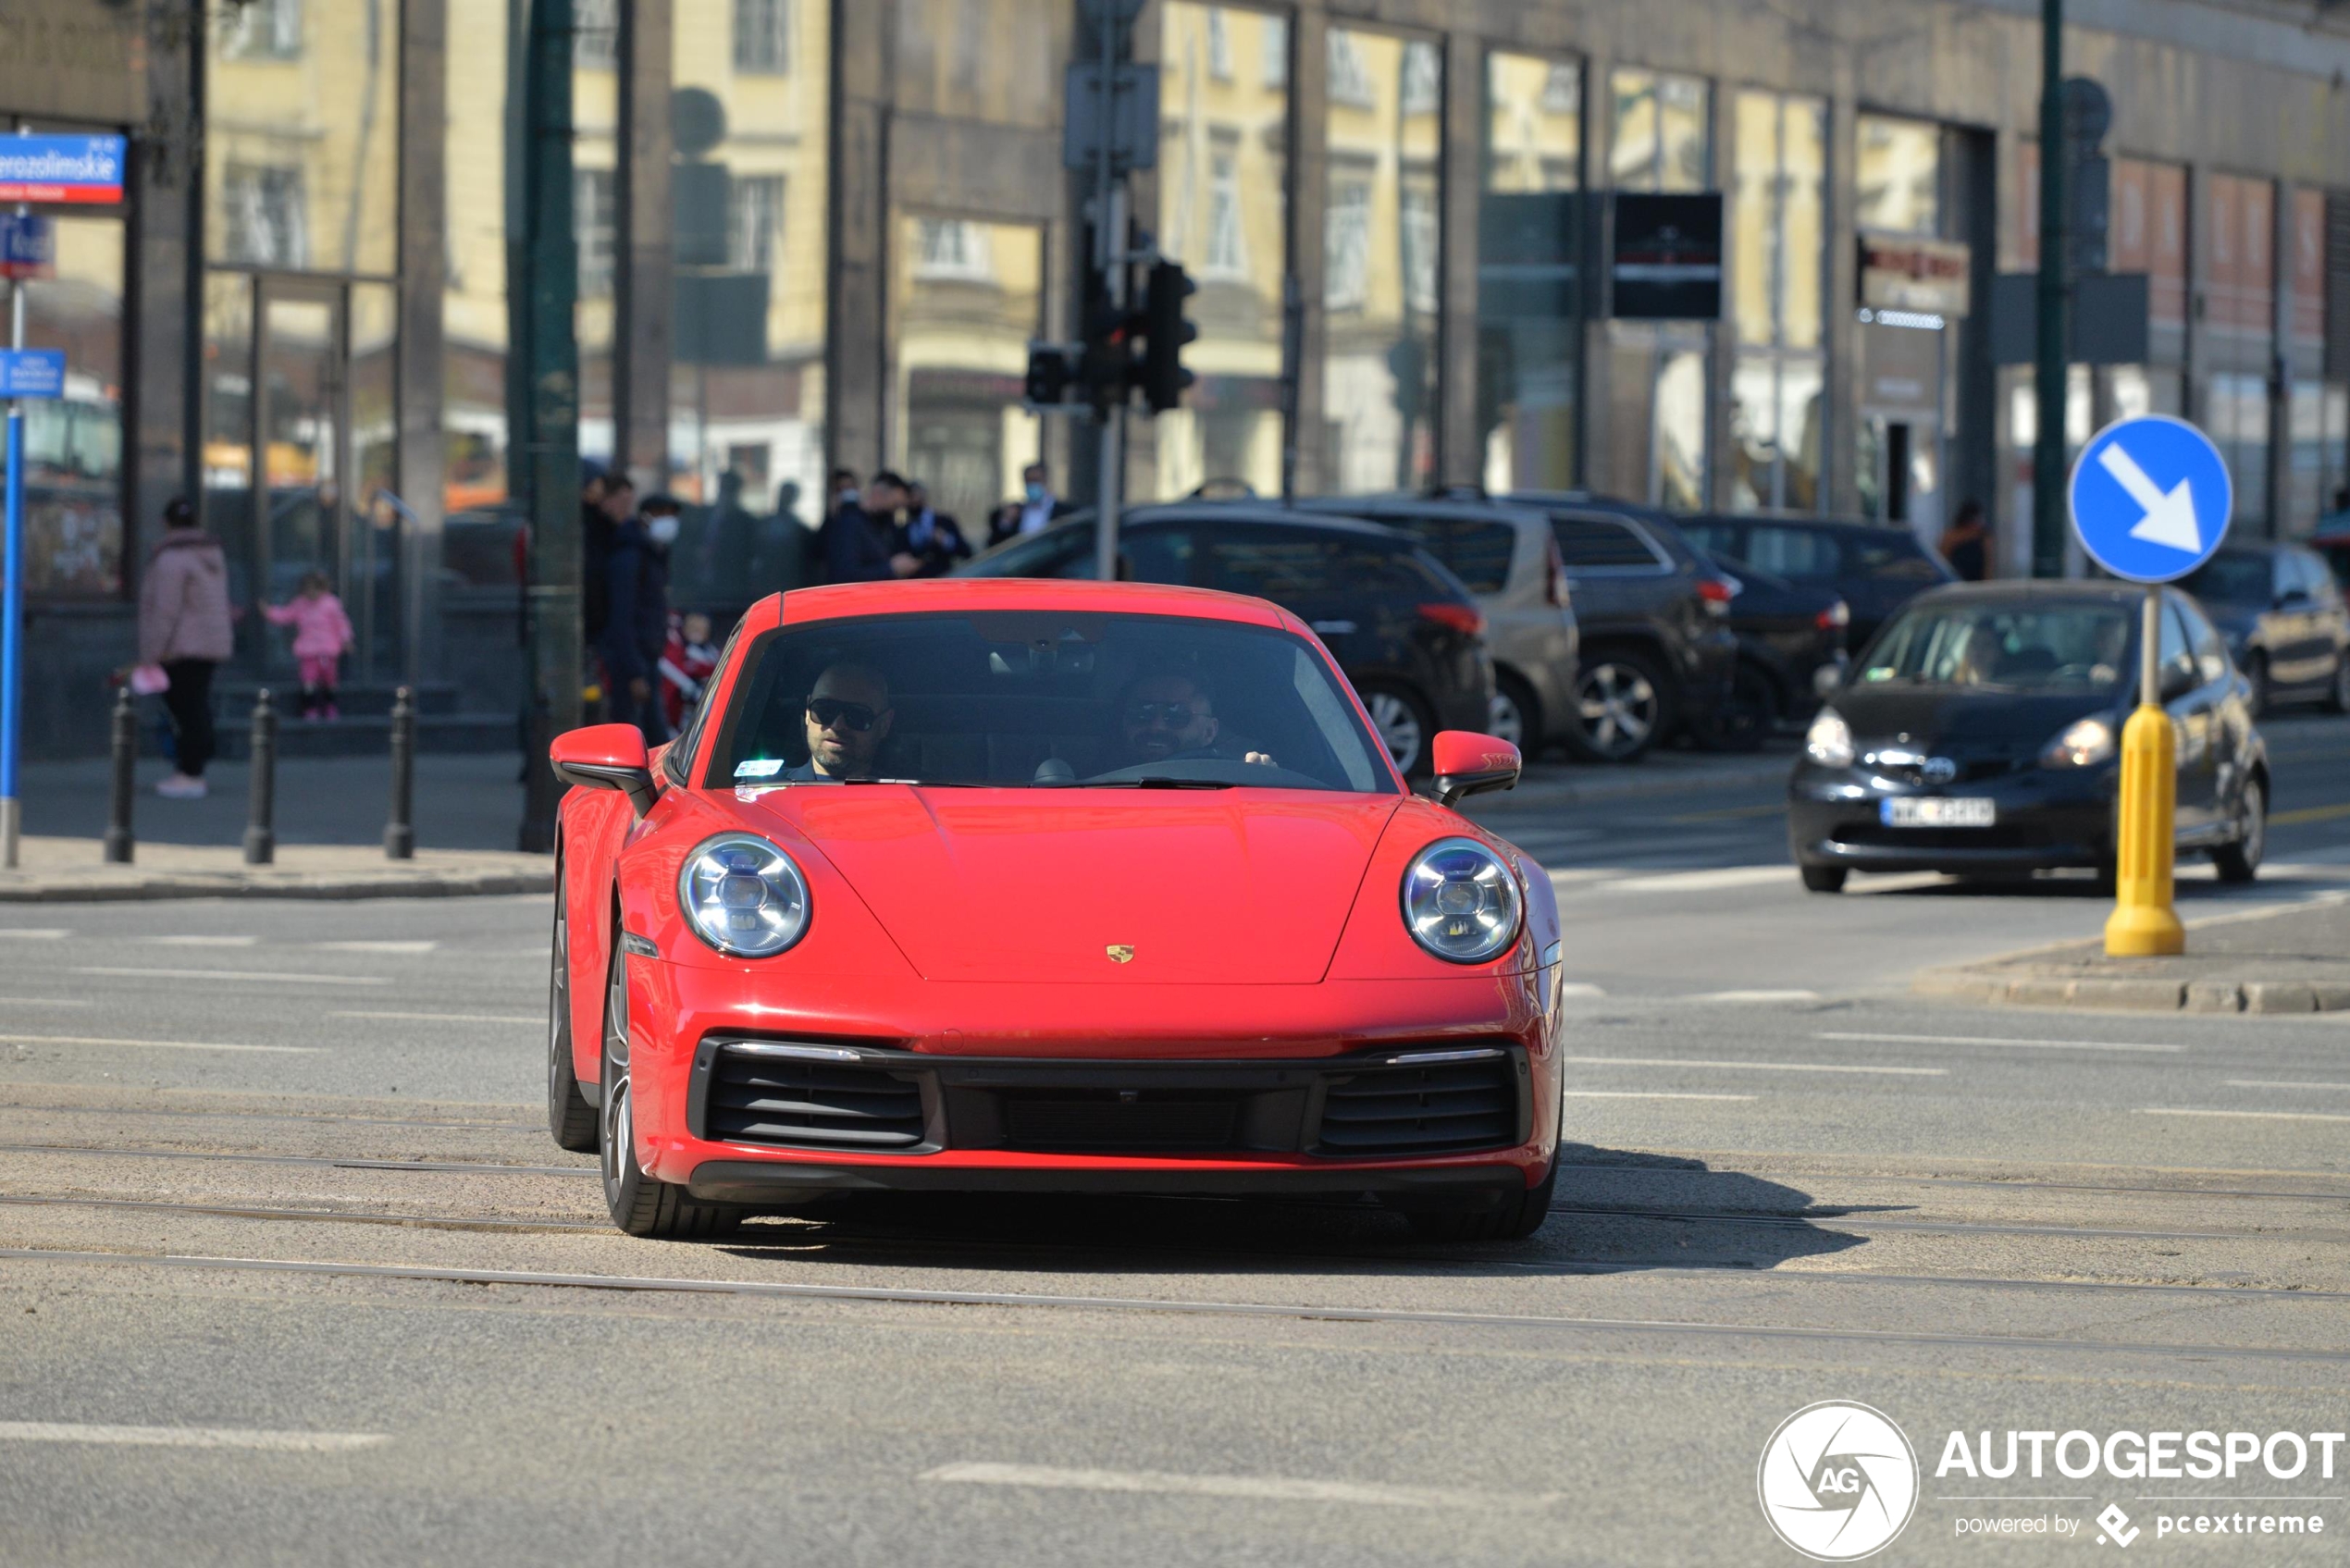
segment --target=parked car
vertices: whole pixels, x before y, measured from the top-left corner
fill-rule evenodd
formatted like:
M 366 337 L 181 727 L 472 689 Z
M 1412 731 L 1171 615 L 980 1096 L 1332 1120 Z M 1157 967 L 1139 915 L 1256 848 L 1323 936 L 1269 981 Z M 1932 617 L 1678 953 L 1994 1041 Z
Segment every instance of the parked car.
M 2256 716 L 2275 702 L 2320 699 L 2336 712 L 2350 712 L 2350 611 L 2324 559 L 2313 549 L 2297 545 L 2267 542 L 2225 547 L 2179 585 L 2197 599 L 2220 626 L 2234 662 L 2250 684 Z
M 1855 660 L 1852 674 L 1815 717 L 1789 785 L 1789 845 L 1806 889 L 1836 893 L 1852 870 L 2012 875 L 2049 867 L 2113 868 L 2121 730 L 2137 698 L 2143 590 L 2118 584 L 2021 581 L 1938 587 L 1915 600 Z M 2232 663 L 2220 633 L 2191 597 L 2166 589 L 2158 651 L 2162 700 L 2178 727 L 2176 840 L 2180 849 L 2208 852 L 2223 882 L 2250 882 L 2262 859 L 2270 788 L 2267 752 L 2251 713 L 2249 684 Z
M 1546 514 L 1538 510 L 1467 499 L 1396 495 L 1319 499 L 1300 502 L 1300 510 L 1324 514 L 1345 514 L 1404 529 L 1416 537 L 1471 590 L 1487 620 L 1487 643 L 1495 665 L 1495 695 L 1488 730 L 1533 754 L 1567 738 L 1572 721 L 1579 637 L 1565 568 Z
M 1739 644 L 1730 696 L 1711 739 L 1719 747 L 1742 750 L 1762 745 L 1784 719 L 1807 717 L 1817 707 L 1822 679 L 1838 677 L 1848 663 L 1849 607 L 1831 588 L 1795 583 L 1750 567 L 1721 572 L 1734 585 L 1728 620 Z
M 1628 763 L 1683 727 L 1701 739 L 1713 733 L 1731 694 L 1738 641 L 1728 623 L 1733 589 L 1719 569 L 1683 537 L 1670 517 L 1651 508 L 1577 493 L 1528 492 L 1500 499 L 1546 514 L 1561 553 L 1578 622 L 1580 647 L 1572 723 L 1565 735 L 1571 750 L 1589 760 Z
M 2338 588 L 2350 593 L 2350 511 L 2333 512 L 2321 519 L 2308 544 L 2327 560 Z
M 1266 599 L 1299 615 L 1323 641 L 1358 692 L 1401 772 L 1416 780 L 1429 775 L 1433 735 L 1444 729 L 1483 733 L 1490 713 L 1494 673 L 1484 638 L 1485 620 L 1468 588 L 1408 534 L 1353 519 L 1309 516 L 1274 506 L 1198 501 L 1135 509 L 1121 519 L 1119 574 L 1122 579 L 1216 588 Z M 1093 578 L 1096 575 L 1095 532 L 1091 514 L 1080 513 L 1041 533 L 1008 541 L 959 567 L 958 576 Z
M 1958 580 L 1955 572 L 1904 526 L 1806 517 L 1710 515 L 1679 520 L 1687 536 L 1734 572 L 1748 566 L 1799 584 L 1833 589 L 1849 607 L 1851 646 L 1861 647 L 1910 599 L 1927 589 Z

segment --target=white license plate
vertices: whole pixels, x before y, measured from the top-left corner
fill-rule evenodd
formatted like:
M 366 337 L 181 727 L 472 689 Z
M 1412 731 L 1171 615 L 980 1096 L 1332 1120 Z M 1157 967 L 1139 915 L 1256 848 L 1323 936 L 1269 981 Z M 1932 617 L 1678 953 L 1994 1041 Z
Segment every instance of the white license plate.
M 1996 824 L 1996 801 L 1989 798 L 1906 797 L 1884 798 L 1880 807 L 1882 823 L 1893 827 L 1944 828 L 1987 828 Z

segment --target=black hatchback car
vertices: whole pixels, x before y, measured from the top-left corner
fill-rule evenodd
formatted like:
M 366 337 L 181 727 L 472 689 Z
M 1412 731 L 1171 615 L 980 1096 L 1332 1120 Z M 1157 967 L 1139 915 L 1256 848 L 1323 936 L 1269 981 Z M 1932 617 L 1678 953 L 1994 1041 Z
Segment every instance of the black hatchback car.
M 2235 663 L 2250 684 L 2256 716 L 2273 702 L 2317 699 L 2338 712 L 2350 712 L 2350 613 L 2325 559 L 2310 548 L 2294 544 L 2260 543 L 2225 547 L 2179 585 L 2196 599 L 2218 623 Z
M 1734 572 L 1745 565 L 1800 585 L 1831 590 L 1849 607 L 1851 645 L 1861 647 L 1899 610 L 1920 592 L 1957 580 L 1956 574 L 1904 526 L 1798 516 L 1710 515 L 1681 519 L 1680 525 L 1690 538 Z
M 1303 516 L 1279 508 L 1200 501 L 1135 509 L 1121 517 L 1119 574 L 1122 579 L 1215 588 L 1263 598 L 1294 612 L 1319 636 L 1354 686 L 1401 771 L 1416 780 L 1429 774 L 1433 735 L 1444 729 L 1485 731 L 1494 688 L 1493 666 L 1483 638 L 1484 620 L 1468 588 L 1410 536 L 1355 520 Z M 1097 576 L 1096 536 L 1091 513 L 1081 512 L 1043 532 L 1009 540 L 958 567 L 958 575 L 1082 578 Z
M 2137 698 L 2142 589 L 2112 585 L 2042 581 L 1953 586 L 1919 597 L 1867 648 L 1813 722 L 1789 784 L 1789 846 L 1807 889 L 1837 892 L 1852 870 L 1998 875 L 2066 866 L 2111 871 L 2121 727 Z M 2177 727 L 2177 845 L 2209 854 L 2224 882 L 2255 877 L 2264 847 L 2270 776 L 2264 744 L 2251 718 L 2248 684 L 2229 661 L 2220 635 L 2188 596 L 2166 589 L 2159 646 L 2160 697 Z

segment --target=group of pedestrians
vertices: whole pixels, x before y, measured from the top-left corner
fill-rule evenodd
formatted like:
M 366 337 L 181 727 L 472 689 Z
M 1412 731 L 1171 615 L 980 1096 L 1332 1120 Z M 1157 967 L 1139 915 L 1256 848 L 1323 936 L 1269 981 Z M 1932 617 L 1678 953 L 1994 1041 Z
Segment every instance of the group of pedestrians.
M 671 605 L 671 553 L 681 532 L 683 502 L 661 491 L 638 499 L 633 482 L 624 471 L 591 468 L 582 477 L 582 617 L 587 647 L 600 665 L 604 722 L 636 723 L 652 745 L 669 739 L 700 695 L 701 684 L 716 664 L 710 616 L 678 611 Z
M 856 472 L 840 468 L 832 475 L 831 503 L 818 537 L 816 580 L 834 583 L 870 582 L 943 575 L 974 554 L 974 544 L 958 518 L 936 508 L 925 485 L 884 468 L 860 484 Z M 1035 463 L 1023 471 L 1023 496 L 998 508 L 989 517 L 984 544 L 990 547 L 1023 534 L 1040 531 L 1072 510 L 1053 493 L 1045 466 Z

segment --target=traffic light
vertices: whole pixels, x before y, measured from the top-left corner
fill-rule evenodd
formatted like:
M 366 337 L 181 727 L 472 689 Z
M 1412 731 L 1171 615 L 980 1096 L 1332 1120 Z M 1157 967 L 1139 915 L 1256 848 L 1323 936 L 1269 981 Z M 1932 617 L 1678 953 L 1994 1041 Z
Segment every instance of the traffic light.
M 1155 414 L 1181 407 L 1181 392 L 1194 381 L 1192 373 L 1181 366 L 1181 350 L 1197 337 L 1197 327 L 1183 316 L 1184 302 L 1196 289 L 1180 263 L 1161 259 L 1149 268 L 1142 328 L 1145 342 L 1140 382 L 1146 405 Z
M 1031 408 L 1041 409 L 1062 406 L 1071 401 L 1070 392 L 1080 377 L 1082 349 L 1076 344 L 1031 342 L 1024 381 L 1024 401 Z
M 1126 403 L 1138 374 L 1133 345 L 1143 327 L 1143 313 L 1113 303 L 1100 273 L 1087 274 L 1083 303 L 1084 328 L 1081 369 L 1084 399 L 1102 414 Z

